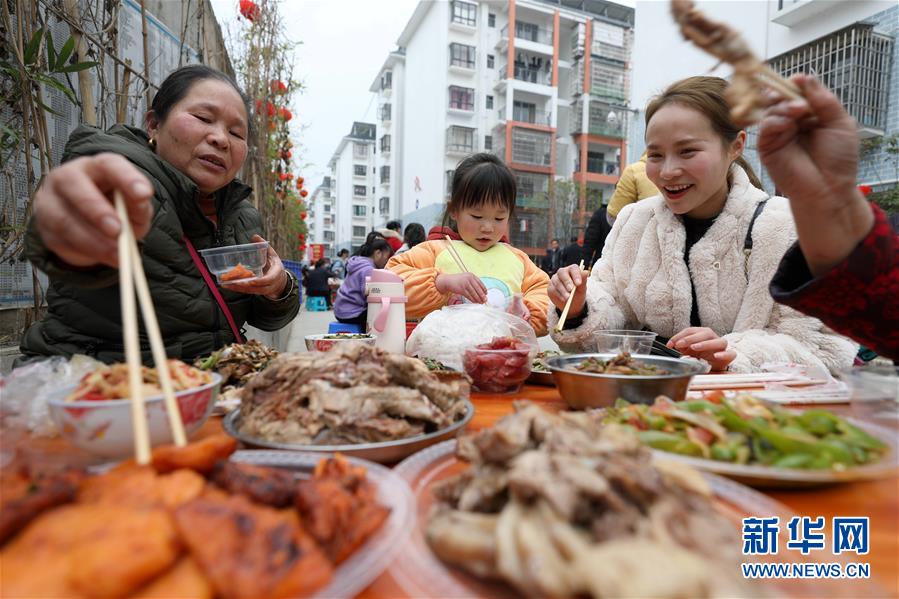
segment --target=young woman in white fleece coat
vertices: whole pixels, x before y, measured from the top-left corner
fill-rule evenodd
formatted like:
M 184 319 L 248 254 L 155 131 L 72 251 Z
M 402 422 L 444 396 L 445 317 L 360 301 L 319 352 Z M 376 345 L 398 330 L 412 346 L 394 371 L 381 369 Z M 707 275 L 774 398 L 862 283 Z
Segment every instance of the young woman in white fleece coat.
M 773 302 L 768 284 L 796 235 L 787 199 L 767 196 L 741 156 L 746 134 L 732 123 L 723 93 L 727 83 L 719 78 L 693 77 L 674 84 L 647 106 L 647 174 L 662 194 L 625 207 L 618 217 L 589 279 L 575 265 L 558 271 L 551 281 L 549 295 L 556 308 L 550 310 L 548 325 L 553 329 L 571 290 L 575 293 L 564 331 L 552 335 L 563 350 L 592 351 L 596 332 L 603 329 L 648 329 L 670 339 L 668 346 L 711 363 L 713 370 L 755 371 L 765 362 L 792 362 L 825 367 L 833 372 L 851 366 L 858 346 L 826 328 L 820 321 Z M 751 249 L 746 240 L 751 225 Z

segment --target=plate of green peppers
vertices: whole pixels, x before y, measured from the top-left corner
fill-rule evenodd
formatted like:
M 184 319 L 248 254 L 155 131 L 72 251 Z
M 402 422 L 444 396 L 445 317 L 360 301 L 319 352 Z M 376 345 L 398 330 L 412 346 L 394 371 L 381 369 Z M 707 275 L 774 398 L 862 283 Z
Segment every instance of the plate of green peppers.
M 749 394 L 726 395 L 718 393 L 676 403 L 660 395 L 652 405 L 633 404 L 620 400 L 611 408 L 605 410 L 603 420 L 633 429 L 643 444 L 652 448 L 660 458 L 682 461 L 705 471 L 717 473 L 756 487 L 801 487 L 880 478 L 891 475 L 898 467 L 899 444 L 897 432 L 875 424 L 841 417 L 824 410 L 793 411 L 767 404 Z

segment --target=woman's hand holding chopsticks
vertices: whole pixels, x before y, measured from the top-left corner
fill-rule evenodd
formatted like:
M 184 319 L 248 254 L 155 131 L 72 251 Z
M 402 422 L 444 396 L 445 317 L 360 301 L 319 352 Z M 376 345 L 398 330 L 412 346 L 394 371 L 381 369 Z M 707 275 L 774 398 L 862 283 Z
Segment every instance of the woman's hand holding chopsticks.
M 64 262 L 73 266 L 84 267 L 99 265 L 118 266 L 117 238 L 121 230 L 121 221 L 111 200 L 112 190 L 121 190 L 127 215 L 136 239 L 142 239 L 149 229 L 153 215 L 152 199 L 154 190 L 148 179 L 132 164 L 122 156 L 105 153 L 93 156 L 78 158 L 52 169 L 34 196 L 34 213 L 36 226 L 47 248 Z

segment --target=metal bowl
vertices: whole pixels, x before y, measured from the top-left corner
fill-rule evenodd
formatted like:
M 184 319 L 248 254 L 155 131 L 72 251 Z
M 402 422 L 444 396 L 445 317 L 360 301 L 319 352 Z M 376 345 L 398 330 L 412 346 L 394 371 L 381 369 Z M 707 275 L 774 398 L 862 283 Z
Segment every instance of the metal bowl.
M 339 453 L 386 464 L 392 464 L 400 461 L 424 448 L 436 443 L 451 439 L 468 424 L 473 417 L 475 409 L 473 405 L 468 399 L 464 399 L 466 410 L 464 416 L 448 427 L 434 432 L 398 440 L 372 443 L 332 445 L 293 444 L 276 442 L 240 433 L 240 408 L 233 410 L 223 419 L 223 427 L 226 433 L 251 447 L 322 453 Z
M 685 398 L 692 377 L 702 371 L 701 363 L 665 357 L 651 356 L 634 356 L 637 361 L 664 369 L 671 373 L 666 375 L 645 376 L 587 373 L 576 370 L 575 365 L 588 358 L 596 358 L 607 360 L 615 357 L 615 353 L 585 353 L 552 357 L 546 360 L 546 364 L 552 372 L 555 383 L 564 401 L 570 406 L 576 408 L 602 408 L 612 406 L 617 398 L 621 398 L 633 403 L 651 404 L 658 395 L 664 395 L 675 401 L 679 401 Z

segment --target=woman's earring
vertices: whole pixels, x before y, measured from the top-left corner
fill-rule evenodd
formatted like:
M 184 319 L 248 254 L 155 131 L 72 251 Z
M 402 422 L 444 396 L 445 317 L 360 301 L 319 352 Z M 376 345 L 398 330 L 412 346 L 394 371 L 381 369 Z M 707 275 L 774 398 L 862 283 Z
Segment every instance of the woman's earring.
M 149 139 L 148 144 L 150 147 L 150 148 L 155 150 L 156 146 L 156 141 L 155 136 Z

